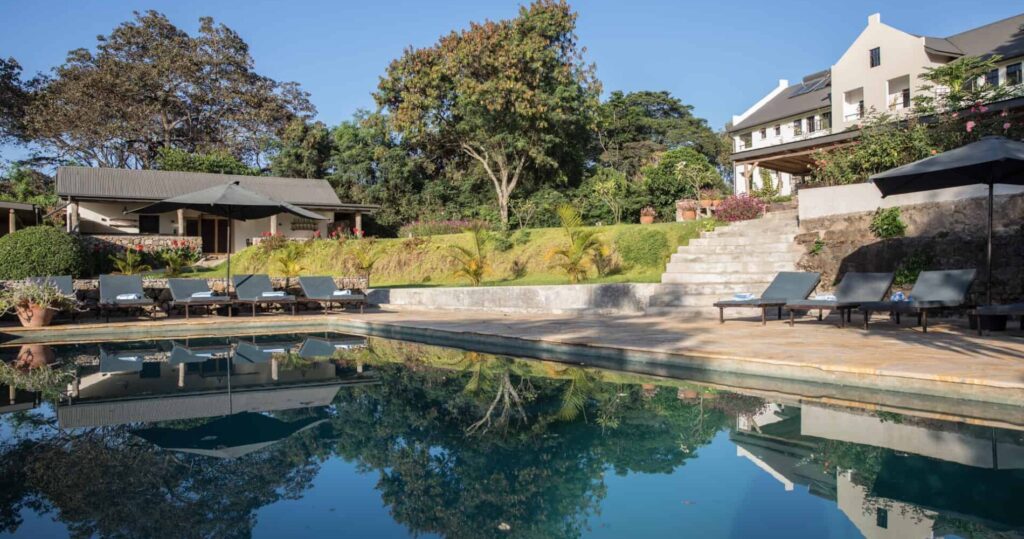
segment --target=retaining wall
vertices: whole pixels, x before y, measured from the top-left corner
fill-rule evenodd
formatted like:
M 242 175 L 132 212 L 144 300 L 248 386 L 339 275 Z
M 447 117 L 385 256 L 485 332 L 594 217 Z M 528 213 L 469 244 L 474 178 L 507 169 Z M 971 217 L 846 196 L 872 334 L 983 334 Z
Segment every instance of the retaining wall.
M 645 310 L 650 296 L 658 285 L 654 283 L 614 283 L 612 284 L 487 287 L 411 288 L 374 289 L 369 292 L 369 302 L 390 309 L 429 309 L 460 310 L 519 313 L 639 313 Z
M 967 187 L 951 188 L 892 196 L 884 198 L 872 182 L 839 186 L 807 188 L 799 190 L 799 217 L 801 221 L 805 220 L 853 213 L 872 212 L 879 208 L 954 201 L 987 197 L 987 187 L 980 185 Z M 994 191 L 997 196 L 1024 193 L 1024 186 L 997 185 Z

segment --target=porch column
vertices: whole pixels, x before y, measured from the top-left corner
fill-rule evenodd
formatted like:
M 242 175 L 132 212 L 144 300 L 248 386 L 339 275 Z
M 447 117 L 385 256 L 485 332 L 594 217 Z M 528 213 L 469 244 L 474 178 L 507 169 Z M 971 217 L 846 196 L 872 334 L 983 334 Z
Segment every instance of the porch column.
M 277 381 L 279 377 L 279 363 L 277 359 L 271 359 L 271 377 L 273 381 Z
M 270 233 L 273 235 L 277 233 L 278 225 L 278 216 L 275 214 L 270 217 Z
M 177 211 L 177 222 L 178 236 L 185 236 L 185 226 L 184 209 L 179 208 Z
M 76 232 L 79 227 L 79 208 L 77 202 L 71 201 L 67 207 L 67 232 Z
M 9 233 L 15 232 L 16 228 L 16 217 L 14 209 L 9 209 Z
M 178 374 L 178 387 L 182 389 L 185 385 L 185 377 L 186 365 L 183 363 L 179 365 Z
M 361 212 L 355 212 L 354 215 L 354 228 L 359 230 L 363 230 L 362 223 L 362 216 Z

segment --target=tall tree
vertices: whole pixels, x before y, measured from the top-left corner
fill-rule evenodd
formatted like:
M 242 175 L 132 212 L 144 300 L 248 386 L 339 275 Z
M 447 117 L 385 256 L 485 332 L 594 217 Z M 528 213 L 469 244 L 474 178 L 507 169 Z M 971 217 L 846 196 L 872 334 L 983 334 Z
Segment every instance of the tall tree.
M 0 144 L 20 138 L 23 134 L 23 126 L 24 112 L 30 97 L 30 90 L 28 86 L 21 78 L 21 65 L 13 58 L 4 59 L 0 57 Z
M 668 149 L 680 147 L 691 147 L 715 163 L 719 156 L 720 140 L 704 119 L 692 115 L 693 107 L 684 103 L 666 91 L 640 91 L 626 94 L 615 90 L 601 107 L 599 128 L 600 160 L 604 165 L 621 171 L 634 180 L 644 166 L 652 163 L 656 156 Z
M 301 118 L 296 118 L 289 124 L 276 144 L 276 152 L 271 164 L 271 170 L 275 176 L 320 179 L 325 178 L 331 153 L 331 139 L 329 129 L 321 122 L 308 122 Z
M 190 153 L 184 150 L 176 148 L 161 148 L 156 158 L 156 168 L 167 171 L 180 171 L 257 176 L 261 172 L 257 169 L 249 167 L 230 154 L 222 150 L 216 150 L 207 154 L 197 153 Z
M 374 98 L 391 113 L 396 128 L 430 157 L 453 165 L 453 172 L 468 171 L 474 162 L 493 185 L 502 223 L 507 224 L 509 199 L 527 174 L 557 176 L 560 166 L 574 166 L 581 171 L 600 88 L 592 66 L 585 63 L 574 32 L 576 15 L 564 1 L 540 0 L 521 8 L 517 18 L 495 22 L 473 23 L 469 29 L 442 37 L 433 47 L 407 50 L 403 56 L 390 64 Z
M 26 135 L 46 150 L 53 161 L 70 160 L 100 166 L 127 167 L 152 167 L 160 148 L 173 147 L 196 153 L 223 150 L 247 162 L 257 165 L 271 138 L 278 135 L 293 118 L 314 112 L 306 94 L 294 83 L 281 83 L 255 73 L 247 45 L 236 32 L 205 17 L 200 19 L 199 35 L 193 36 L 173 25 L 164 15 L 152 10 L 118 26 L 109 36 L 99 36 L 96 50 L 78 49 L 69 52 L 66 62 L 54 70 L 54 76 L 43 78 L 25 113 Z

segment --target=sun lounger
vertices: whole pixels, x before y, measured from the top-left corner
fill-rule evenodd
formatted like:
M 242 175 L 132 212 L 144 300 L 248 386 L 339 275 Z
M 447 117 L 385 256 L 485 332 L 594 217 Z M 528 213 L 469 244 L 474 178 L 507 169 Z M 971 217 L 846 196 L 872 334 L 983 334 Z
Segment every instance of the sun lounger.
M 365 294 L 339 289 L 336 285 L 334 279 L 328 276 L 315 276 L 307 277 L 299 277 L 299 282 L 305 298 L 326 307 L 329 312 L 335 303 L 343 306 L 350 304 L 358 305 L 362 313 L 366 302 Z
M 144 310 L 152 319 L 156 305 L 154 301 L 146 296 L 143 287 L 141 277 L 133 275 L 101 275 L 99 279 L 100 297 L 99 306 L 100 314 L 105 315 L 108 322 L 111 311 L 122 310 L 130 311 L 136 309 Z
M 713 304 L 719 309 L 720 317 L 720 323 L 724 323 L 724 309 L 729 308 L 760 308 L 762 312 L 762 325 L 766 324 L 768 308 L 777 308 L 777 315 L 781 320 L 782 314 L 782 308 L 787 302 L 806 298 L 815 288 L 820 280 L 820 274 L 816 272 L 779 272 L 759 298 L 724 300 Z
M 1008 304 L 998 304 L 978 306 L 969 313 L 978 317 L 977 326 L 978 336 L 983 334 L 983 326 L 980 317 L 987 316 L 1018 316 L 1020 319 L 1020 328 L 1024 331 L 1024 302 Z
M 930 311 L 953 308 L 965 308 L 967 295 L 976 274 L 975 269 L 962 269 L 960 270 L 942 270 L 921 272 L 910 293 L 908 301 L 880 301 L 863 303 L 859 308 L 864 314 L 864 327 L 868 330 L 870 317 L 873 312 L 888 312 L 894 315 L 897 323 L 900 323 L 900 314 L 916 314 L 924 332 L 927 332 L 928 315 Z
M 870 273 L 848 272 L 843 277 L 833 293 L 835 299 L 807 299 L 795 300 L 787 302 L 784 308 L 789 312 L 791 326 L 795 325 L 795 310 L 818 311 L 818 319 L 821 320 L 823 310 L 838 312 L 840 316 L 840 327 L 845 327 L 846 323 L 850 320 L 851 312 L 865 302 L 875 302 L 884 299 L 892 284 L 894 277 L 894 273 Z
M 210 289 L 206 280 L 202 279 L 170 278 L 167 283 L 172 296 L 171 307 L 184 307 L 186 320 L 190 315 L 190 308 L 195 306 L 200 307 L 208 307 L 230 306 L 233 302 L 230 297 L 215 295 Z M 231 315 L 230 307 L 227 315 Z
M 267 275 L 263 274 L 250 274 L 246 275 L 236 275 L 231 277 L 237 298 L 236 303 L 252 305 L 252 316 L 256 316 L 257 305 L 290 305 L 292 314 L 295 315 L 295 306 L 297 301 L 295 296 L 279 291 L 275 291 Z

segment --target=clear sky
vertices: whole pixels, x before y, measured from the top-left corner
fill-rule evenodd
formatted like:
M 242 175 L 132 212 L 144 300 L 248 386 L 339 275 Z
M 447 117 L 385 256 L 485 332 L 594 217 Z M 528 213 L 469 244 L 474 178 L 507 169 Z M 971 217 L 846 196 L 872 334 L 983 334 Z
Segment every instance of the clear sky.
M 770 91 L 781 77 L 792 81 L 831 65 L 862 30 L 870 13 L 881 12 L 883 22 L 915 34 L 944 36 L 1023 12 L 1024 3 L 1019 0 L 908 0 L 894 1 L 772 0 L 652 1 L 580 0 L 571 3 L 579 14 L 578 33 L 590 61 L 595 63 L 606 93 L 613 90 L 669 90 L 718 128 Z M 441 35 L 475 20 L 514 17 L 520 3 L 513 1 L 483 0 L 243 1 L 175 0 L 125 1 L 0 0 L 0 56 L 14 56 L 28 72 L 46 71 L 62 62 L 69 49 L 95 46 L 95 38 L 131 17 L 132 10 L 157 9 L 179 26 L 194 34 L 201 16 L 208 15 L 236 30 L 249 43 L 258 72 L 281 81 L 297 81 L 311 94 L 320 120 L 332 125 L 349 118 L 359 108 L 373 108 L 371 93 L 390 60 L 400 55 L 406 46 L 429 46 Z M 8 159 L 21 152 L 0 148 Z

